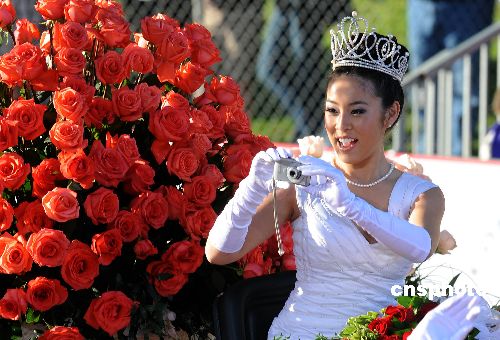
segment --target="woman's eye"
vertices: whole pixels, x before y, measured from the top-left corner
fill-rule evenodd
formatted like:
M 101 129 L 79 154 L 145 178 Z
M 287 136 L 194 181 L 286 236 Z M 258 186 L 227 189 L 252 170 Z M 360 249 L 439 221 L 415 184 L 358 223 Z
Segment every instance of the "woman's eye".
M 326 109 L 325 107 L 325 111 L 331 114 L 337 114 L 337 110 L 336 109 L 331 107 L 327 107 Z
M 367 111 L 364 109 L 354 109 L 353 111 L 352 109 L 352 114 L 356 115 L 360 115 L 365 113 Z

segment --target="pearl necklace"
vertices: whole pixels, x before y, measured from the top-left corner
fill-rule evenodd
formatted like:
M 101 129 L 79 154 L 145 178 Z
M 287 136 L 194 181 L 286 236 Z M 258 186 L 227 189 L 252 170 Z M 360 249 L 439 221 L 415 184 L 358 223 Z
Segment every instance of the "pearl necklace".
M 359 187 L 365 188 L 374 186 L 377 184 L 378 184 L 386 179 L 390 176 L 393 171 L 395 167 L 393 163 L 390 163 L 390 167 L 387 173 L 383 176 L 375 181 L 371 183 L 365 184 L 361 184 L 348 179 L 346 176 L 346 182 L 352 185 Z

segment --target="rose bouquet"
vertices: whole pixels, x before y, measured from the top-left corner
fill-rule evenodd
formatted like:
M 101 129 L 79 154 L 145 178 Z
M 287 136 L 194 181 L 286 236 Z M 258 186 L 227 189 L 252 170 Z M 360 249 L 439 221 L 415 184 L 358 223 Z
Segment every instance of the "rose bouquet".
M 204 258 L 204 243 L 219 211 L 223 208 L 239 182 L 247 175 L 252 158 L 259 151 L 272 146 L 268 138 L 252 134 L 238 85 L 229 77 L 216 75 L 211 67 L 221 59 L 208 30 L 198 24 L 181 24 L 163 13 L 141 19 L 141 33 L 131 32 L 120 3 L 114 0 L 37 0 L 35 8 L 45 20 L 39 27 L 25 19 L 16 20 L 15 8 L 10 0 L 0 0 L 0 27 L 13 43 L 12 49 L 0 57 L 0 190 L 0 330 L 5 338 L 15 337 L 49 339 L 64 337 L 76 339 L 101 339 L 112 336 L 121 338 L 152 334 L 177 338 L 182 330 L 204 338 L 209 331 L 211 302 L 228 281 L 240 279 L 236 269 L 210 265 Z

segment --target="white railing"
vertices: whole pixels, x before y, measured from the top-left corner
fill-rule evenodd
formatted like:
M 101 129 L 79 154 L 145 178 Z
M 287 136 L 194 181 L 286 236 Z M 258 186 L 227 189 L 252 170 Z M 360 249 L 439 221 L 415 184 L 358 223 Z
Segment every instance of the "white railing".
M 393 150 L 448 156 L 452 155 L 452 125 L 454 117 L 452 111 L 453 87 L 453 73 L 450 68 L 454 62 L 463 60 L 462 104 L 461 141 L 461 157 L 478 156 L 472 153 L 473 137 L 472 129 L 477 129 L 478 142 L 484 137 L 487 131 L 487 116 L 489 108 L 489 94 L 492 90 L 489 86 L 489 77 L 496 77 L 495 86 L 500 89 L 500 50 L 497 46 L 496 67 L 496 74 L 490 74 L 489 53 L 494 42 L 500 47 L 500 23 L 494 23 L 454 48 L 442 51 L 408 74 L 403 82 L 403 86 L 411 113 L 411 136 L 406 136 L 405 129 L 405 120 L 410 119 L 403 114 L 402 120 L 393 134 Z M 475 52 L 479 52 L 479 102 L 477 119 L 472 119 L 471 101 L 472 87 L 472 56 Z M 409 151 L 405 146 L 409 141 L 411 146 Z M 477 122 L 475 126 L 471 126 L 471 122 Z

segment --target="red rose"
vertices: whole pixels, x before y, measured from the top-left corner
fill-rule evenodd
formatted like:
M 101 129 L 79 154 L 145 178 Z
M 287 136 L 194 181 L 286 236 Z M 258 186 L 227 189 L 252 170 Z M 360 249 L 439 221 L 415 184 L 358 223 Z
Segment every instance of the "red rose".
M 397 306 L 388 306 L 385 310 L 385 315 L 396 317 L 399 321 L 404 322 L 412 322 L 415 317 L 415 315 L 413 311 L 413 308 L 407 308 L 399 305 Z
M 5 117 L 0 117 L 0 151 L 3 151 L 10 147 L 17 145 L 19 133 L 18 130 L 18 126 L 19 122 L 3 118 Z
M 113 222 L 107 227 L 114 228 L 119 230 L 121 235 L 124 242 L 131 242 L 138 237 L 144 223 L 139 215 L 125 210 L 120 210 L 117 215 Z
M 86 65 L 86 61 L 85 57 L 80 49 L 72 48 L 61 48 L 54 57 L 54 61 L 58 71 L 61 76 L 81 76 Z
M 140 94 L 136 91 L 125 86 L 124 86 L 116 90 L 112 89 L 112 100 L 114 113 L 123 121 L 135 121 L 142 117 L 142 107 Z
M 202 25 L 197 23 L 193 23 L 191 24 L 187 24 L 184 26 L 184 30 L 187 36 L 190 41 L 202 40 L 207 39 L 211 39 L 211 33 Z
M 37 0 L 35 7 L 36 11 L 40 13 L 45 20 L 56 20 L 62 18 L 64 15 L 64 6 L 68 0 Z
M 25 43 L 16 46 L 9 52 L 18 57 L 18 71 L 21 78 L 25 80 L 31 81 L 42 76 L 47 67 L 45 62 L 45 58 L 42 51 L 39 47 L 34 45 L 30 43 Z
M 153 168 L 145 161 L 141 160 L 136 160 L 129 169 L 126 176 L 126 180 L 124 186 L 124 190 L 128 193 L 132 195 L 136 195 L 140 194 L 145 191 L 149 190 L 149 187 L 154 184 L 154 180 L 155 172 Z
M 203 207 L 209 205 L 214 201 L 216 194 L 215 186 L 211 180 L 211 179 L 206 176 L 197 176 L 192 178 L 192 182 L 186 183 L 184 189 L 184 193 L 187 199 L 199 207 Z
M 125 66 L 128 74 L 132 71 L 140 73 L 148 73 L 152 71 L 153 67 L 154 59 L 153 55 L 149 49 L 141 47 L 134 43 L 130 43 L 130 44 L 126 46 L 122 53 L 122 57 L 125 62 Z
M 96 329 L 102 329 L 111 336 L 113 335 L 130 324 L 132 308 L 134 306 L 134 302 L 123 293 L 119 291 L 109 291 L 102 294 L 101 297 L 92 300 L 89 307 L 84 316 L 85 321 L 92 327 Z
M 40 276 L 28 282 L 26 294 L 26 300 L 35 310 L 42 311 L 46 311 L 57 305 L 59 305 L 65 302 L 68 296 L 67 289 L 61 285 L 60 281 L 56 279 L 50 279 Z
M 139 94 L 141 105 L 142 106 L 141 111 L 151 113 L 157 110 L 160 104 L 162 91 L 156 86 L 149 86 L 145 83 L 141 83 L 135 87 L 135 91 Z
M 416 321 L 420 321 L 428 312 L 435 308 L 438 304 L 438 303 L 432 301 L 428 301 L 430 302 L 425 303 L 421 306 L 419 308 L 417 312 L 416 319 Z
M 65 76 L 62 82 L 59 83 L 59 88 L 62 89 L 69 87 L 76 91 L 85 97 L 86 103 L 88 104 L 94 99 L 94 95 L 96 90 L 94 86 L 87 84 L 84 78 L 79 77 L 75 76 Z
M 225 114 L 226 118 L 225 132 L 229 137 L 234 138 L 241 134 L 246 134 L 251 133 L 250 124 L 249 118 L 244 111 L 240 108 L 232 106 L 221 106 L 220 110 Z
M 117 84 L 122 82 L 127 76 L 125 73 L 124 61 L 121 55 L 115 51 L 108 51 L 102 56 L 96 59 L 95 62 L 96 76 L 102 83 L 107 84 Z
M 79 217 L 79 212 L 80 208 L 77 200 L 77 196 L 76 192 L 66 188 L 56 187 L 43 196 L 42 201 L 43 206 L 44 210 L 48 217 L 56 221 L 61 222 L 65 222 Z
M 19 86 L 22 82 L 19 64 L 21 61 L 19 56 L 15 54 L 11 52 L 5 54 L 0 57 L 0 77 L 3 82 L 10 86 Z
M 292 254 L 284 254 L 282 258 L 281 266 L 282 270 L 286 270 L 284 271 L 291 270 L 296 270 L 296 265 L 295 256 Z
M 106 45 L 110 48 L 124 48 L 130 43 L 131 39 L 131 34 L 130 25 L 126 19 L 121 15 L 108 15 L 101 18 L 100 23 L 101 25 L 99 33 L 100 33 Z
M 201 39 L 197 40 L 191 41 L 190 40 L 189 47 L 191 54 L 191 60 L 195 63 L 199 64 L 204 67 L 208 68 L 214 64 L 220 62 L 221 60 L 219 51 L 211 39 Z
M 60 120 L 53 125 L 49 132 L 50 139 L 54 146 L 61 150 L 68 151 L 74 151 L 85 148 L 88 144 L 88 140 L 84 139 L 84 128 L 82 124 L 75 123 L 70 120 Z
M 190 52 L 189 47 L 188 40 L 184 33 L 180 30 L 176 30 L 166 35 L 164 35 L 161 41 L 157 46 L 156 52 L 160 57 L 164 61 L 175 64 L 179 64 L 185 60 L 186 58 L 190 57 Z
M 170 152 L 171 148 L 169 142 L 161 141 L 157 139 L 155 139 L 151 145 L 150 150 L 154 157 L 157 164 L 161 164 L 168 156 Z
M 192 122 L 191 125 L 190 129 L 191 133 L 209 134 L 212 128 L 213 128 L 212 123 L 209 118 L 207 114 L 203 111 L 195 109 L 193 109 L 190 113 Z
M 60 168 L 62 174 L 65 178 L 73 180 L 79 183 L 84 189 L 88 189 L 92 187 L 95 176 L 95 168 L 93 160 L 84 153 L 83 150 L 80 149 L 73 152 L 60 152 L 58 156 L 61 165 Z
M 0 158 L 0 179 L 2 180 L 5 187 L 11 190 L 16 190 L 22 185 L 23 185 L 27 177 L 30 172 L 30 164 L 24 164 L 24 160 L 21 156 L 16 153 L 12 152 L 8 152 L 3 154 Z
M 150 279 L 159 295 L 165 297 L 172 296 L 178 293 L 188 280 L 188 275 L 184 273 L 180 272 L 173 267 L 176 265 L 169 262 L 161 261 L 153 261 L 148 264 L 146 271 L 149 275 Z
M 93 144 L 89 156 L 93 160 L 95 168 L 95 178 L 101 185 L 108 186 L 117 187 L 118 185 L 125 177 L 129 167 L 126 161 L 117 149 L 105 148 L 100 141 L 96 140 Z
M 152 17 L 146 17 L 141 20 L 141 30 L 143 35 L 145 39 L 156 45 L 157 45 L 163 40 L 164 36 L 169 34 L 175 31 L 180 26 L 178 21 L 163 14 L 158 14 Z
M 103 265 L 109 265 L 117 257 L 121 255 L 122 243 L 122 237 L 120 231 L 117 229 L 111 229 L 99 234 L 95 234 L 92 238 L 92 244 L 91 248 L 99 257 L 99 263 Z
M 40 164 L 32 169 L 33 185 L 33 195 L 39 198 L 41 198 L 49 191 L 53 189 L 56 185 L 56 181 L 61 181 L 65 179 L 60 170 L 60 163 L 58 159 L 52 158 L 45 158 Z
M 1 197 L 0 198 L 0 232 L 7 230 L 11 227 L 13 220 L 14 214 L 14 210 L 8 201 Z
M 225 76 L 219 77 L 221 78 L 216 77 L 212 78 L 210 85 L 211 92 L 214 94 L 220 104 L 225 105 L 231 106 L 236 104 L 237 100 L 240 95 L 240 90 L 238 85 L 231 77 Z
M 402 337 L 402 340 L 407 340 L 409 336 L 410 334 L 411 336 L 412 330 L 405 332 Z
M 212 124 L 212 129 L 209 133 L 209 137 L 216 139 L 223 138 L 225 134 L 224 128 L 225 124 L 225 116 L 223 112 L 216 110 L 213 106 L 209 105 L 205 105 L 200 108 L 200 110 L 206 113 Z
M 17 288 L 15 289 L 7 289 L 3 297 L 0 301 L 0 317 L 7 319 L 14 320 L 19 320 L 23 314 L 25 314 L 27 310 L 26 293 L 21 289 Z
M 69 0 L 64 7 L 64 15 L 66 20 L 80 23 L 84 23 L 91 20 L 94 16 L 97 9 L 95 5 L 95 0 Z
M 165 96 L 162 100 L 162 108 L 166 106 L 171 106 L 172 108 L 181 110 L 185 112 L 189 112 L 190 108 L 189 100 L 182 95 L 172 90 L 165 95 Z
M 167 202 L 169 207 L 168 209 L 169 215 L 168 219 L 173 220 L 183 220 L 185 217 L 186 199 L 180 190 L 173 186 L 162 186 L 158 188 L 157 192 L 161 192 L 163 196 Z
M 41 266 L 56 267 L 62 265 L 67 250 L 70 244 L 70 242 L 62 231 L 53 229 L 43 228 L 39 232 L 35 232 L 30 235 L 26 247 L 32 257 L 34 262 Z
M 89 107 L 86 100 L 84 95 L 69 87 L 63 89 L 54 93 L 53 103 L 57 113 L 66 118 L 75 122 L 77 122 L 87 114 Z
M 17 228 L 19 234 L 24 235 L 31 232 L 37 232 L 44 228 L 52 228 L 54 223 L 46 214 L 44 210 L 43 206 L 39 199 L 32 202 L 23 201 L 19 206 L 14 209 L 17 222 Z
M 88 38 L 87 31 L 82 25 L 76 22 L 68 21 L 63 24 L 55 22 L 53 30 L 53 45 L 55 50 L 58 51 L 64 47 L 75 48 L 81 50 L 85 50 L 89 42 Z
M 22 274 L 31 270 L 32 264 L 32 259 L 30 255 L 21 242 L 20 242 L 8 233 L 5 233 L 0 236 L 0 273 L 5 274 Z
M 0 28 L 4 28 L 12 23 L 14 19 L 16 16 L 16 12 L 14 7 L 11 2 L 11 0 L 3 0 L 0 4 Z
M 196 271 L 203 261 L 204 253 L 204 248 L 200 245 L 198 241 L 191 240 L 189 241 L 185 240 L 172 244 L 168 249 L 162 256 L 162 260 L 168 262 L 173 263 L 177 267 L 180 272 L 185 273 L 192 273 Z
M 210 179 L 216 188 L 217 188 L 221 187 L 225 180 L 223 175 L 219 169 L 215 164 L 207 164 L 200 170 L 200 175 L 205 176 Z
M 166 142 L 173 141 L 180 141 L 184 139 L 190 128 L 189 116 L 185 110 L 181 110 L 170 107 L 165 107 L 160 110 L 156 110 L 151 113 L 148 127 L 150 131 L 158 140 Z
M 203 85 L 205 78 L 210 72 L 198 65 L 191 62 L 187 62 L 180 66 L 176 71 L 175 85 L 184 91 L 190 94 L 196 91 L 199 87 Z
M 61 268 L 61 273 L 62 277 L 66 283 L 76 290 L 86 289 L 91 287 L 95 279 L 99 273 L 99 262 L 98 258 L 87 245 L 77 240 L 73 240 L 69 248 L 68 249 Z
M 70 327 L 56 326 L 44 332 L 37 340 L 84 340 L 84 338 L 76 327 Z
M 227 154 L 224 158 L 223 164 L 224 170 L 224 176 L 227 181 L 234 183 L 238 183 L 242 180 L 248 176 L 251 163 L 253 159 L 252 153 L 247 149 L 241 149 L 232 151 L 230 146 L 227 150 Z
M 197 133 L 193 133 L 185 145 L 191 148 L 194 152 L 199 158 L 201 163 L 205 163 L 205 159 L 206 159 L 205 155 L 211 150 L 213 146 L 210 140 L 205 134 Z
M 370 322 L 367 327 L 371 330 L 377 332 L 378 334 L 385 335 L 388 329 L 391 324 L 392 317 L 391 316 L 387 316 L 385 317 L 381 317 L 383 318 L 378 317 Z
M 212 227 L 217 217 L 217 215 L 214 210 L 210 207 L 205 207 L 195 211 L 186 215 L 186 230 L 190 236 L 194 240 L 200 240 L 200 238 L 206 239 L 210 230 Z
M 119 199 L 117 195 L 111 190 L 100 186 L 100 188 L 88 195 L 84 203 L 84 207 L 86 214 L 91 220 L 94 225 L 111 223 L 116 217 L 118 213 L 119 209 Z
M 112 137 L 108 132 L 106 135 L 106 148 L 113 148 L 117 150 L 123 157 L 126 161 L 129 166 L 133 164 L 135 161 L 139 160 L 140 156 L 135 138 L 133 138 L 126 134 L 121 135 L 118 137 Z
M 26 42 L 32 43 L 33 40 L 38 40 L 40 37 L 40 33 L 36 25 L 30 22 L 28 19 L 24 18 L 25 19 L 20 19 L 16 21 L 16 29 L 14 33 L 15 39 L 16 44 L 18 45 L 22 44 Z
M 113 110 L 113 106 L 112 101 L 99 97 L 94 97 L 84 118 L 85 124 L 88 126 L 93 126 L 101 129 L 104 121 L 111 123 L 114 121 L 115 114 Z
M 191 181 L 191 177 L 197 170 L 200 164 L 198 157 L 192 152 L 190 148 L 183 148 L 179 147 L 171 150 L 168 156 L 167 164 L 167 169 L 169 173 L 175 175 L 181 179 L 189 182 Z
M 148 257 L 157 254 L 158 252 L 157 248 L 152 244 L 150 240 L 139 240 L 134 246 L 134 252 L 136 255 L 138 259 L 144 260 Z
M 131 211 L 140 214 L 145 222 L 151 226 L 156 229 L 160 228 L 164 226 L 168 216 L 168 204 L 161 194 L 149 191 L 146 191 L 130 202 Z
M 243 271 L 243 278 L 246 279 L 254 277 L 256 277 L 264 275 L 264 267 L 262 264 L 254 263 L 247 263 L 244 268 Z

